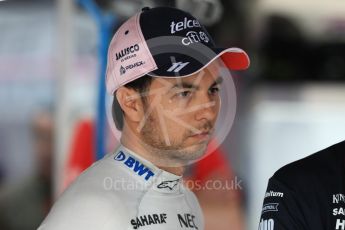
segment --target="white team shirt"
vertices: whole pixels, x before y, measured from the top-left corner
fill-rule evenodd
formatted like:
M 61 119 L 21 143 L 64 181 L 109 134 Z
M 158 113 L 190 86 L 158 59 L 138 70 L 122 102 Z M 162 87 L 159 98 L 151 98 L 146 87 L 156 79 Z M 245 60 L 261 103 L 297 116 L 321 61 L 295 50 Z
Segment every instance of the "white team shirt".
M 204 223 L 201 209 L 195 195 L 184 186 L 181 177 L 162 170 L 158 168 L 148 161 L 144 159 L 122 145 L 120 145 L 115 152 L 107 155 L 82 173 L 66 190 L 56 202 L 41 225 L 37 230 L 126 230 L 130 229 L 151 230 L 204 229 Z

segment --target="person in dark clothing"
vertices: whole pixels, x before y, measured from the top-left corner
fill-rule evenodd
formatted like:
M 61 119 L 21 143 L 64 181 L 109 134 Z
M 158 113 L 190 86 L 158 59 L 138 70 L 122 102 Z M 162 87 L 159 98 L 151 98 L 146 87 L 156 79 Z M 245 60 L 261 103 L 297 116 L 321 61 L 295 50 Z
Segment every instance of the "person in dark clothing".
M 345 230 L 345 141 L 343 141 L 307 157 L 287 165 L 278 170 L 269 180 L 268 186 L 265 195 L 259 226 L 259 230 L 311 230 L 309 229 L 318 230 Z

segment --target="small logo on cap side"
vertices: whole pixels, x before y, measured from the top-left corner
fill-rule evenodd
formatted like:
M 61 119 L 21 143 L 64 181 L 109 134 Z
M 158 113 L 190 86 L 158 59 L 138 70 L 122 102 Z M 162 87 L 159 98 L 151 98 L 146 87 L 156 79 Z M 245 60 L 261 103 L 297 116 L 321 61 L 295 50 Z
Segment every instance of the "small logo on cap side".
M 130 70 L 138 67 L 145 64 L 145 62 L 143 61 L 139 61 L 128 65 L 124 67 L 121 64 L 120 71 L 120 75 L 122 75 L 126 73 L 128 69 L 129 70 Z
M 181 62 L 176 62 L 178 63 L 173 63 L 173 65 L 166 71 L 169 72 L 178 72 L 182 69 L 187 65 L 190 63 L 188 62 L 185 63 Z
M 139 51 L 140 48 L 138 44 L 134 44 L 134 45 L 127 47 L 123 49 L 115 54 L 116 60 L 116 61 L 120 60 L 122 61 L 127 60 L 133 57 L 136 57 L 136 55 L 135 53 Z
M 120 68 L 120 75 L 122 75 L 126 73 L 126 69 L 122 66 Z
M 208 37 L 205 33 L 201 31 L 202 32 L 199 32 L 200 39 L 207 43 L 209 42 L 209 38 Z

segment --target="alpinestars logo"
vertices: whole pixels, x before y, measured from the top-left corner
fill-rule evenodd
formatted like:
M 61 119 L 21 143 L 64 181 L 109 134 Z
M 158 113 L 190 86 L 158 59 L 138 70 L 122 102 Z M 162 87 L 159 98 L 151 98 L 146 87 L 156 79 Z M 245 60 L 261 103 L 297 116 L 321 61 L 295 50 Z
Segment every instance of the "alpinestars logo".
M 172 190 L 178 185 L 179 179 L 175 180 L 169 181 L 164 181 L 160 183 L 160 184 L 156 187 L 160 189 L 169 188 L 167 189 Z
M 116 54 L 116 60 L 122 59 L 120 60 L 123 61 L 136 56 L 137 55 L 132 53 L 134 53 L 138 51 L 139 51 L 139 45 L 137 44 L 135 44 L 131 46 L 124 49 L 117 53 Z M 130 54 L 132 54 L 134 55 L 126 56 Z
M 119 153 L 113 158 L 117 161 L 123 161 L 123 164 L 127 167 L 131 169 L 133 171 L 138 175 L 141 176 L 145 176 L 144 178 L 146 181 L 150 179 L 151 177 L 155 175 L 151 170 L 139 161 L 134 158 L 130 156 L 127 157 L 125 153 L 123 151 L 119 151 Z

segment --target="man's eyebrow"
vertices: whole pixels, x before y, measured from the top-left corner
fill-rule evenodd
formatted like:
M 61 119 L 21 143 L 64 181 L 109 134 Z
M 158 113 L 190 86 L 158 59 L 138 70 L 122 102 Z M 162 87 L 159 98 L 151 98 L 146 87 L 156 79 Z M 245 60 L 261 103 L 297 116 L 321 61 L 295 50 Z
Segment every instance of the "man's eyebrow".
M 212 87 L 216 85 L 221 84 L 223 81 L 223 79 L 220 75 L 212 84 L 210 87 Z
M 171 89 L 180 88 L 188 88 L 198 90 L 199 88 L 199 86 L 195 85 L 191 84 L 193 83 L 184 82 L 180 82 L 175 84 L 171 87 Z
M 190 89 L 199 90 L 200 87 L 197 85 L 191 84 L 193 83 L 183 82 L 179 82 L 175 84 L 169 89 L 183 88 L 187 88 Z M 212 87 L 216 85 L 221 84 L 223 82 L 223 78 L 221 77 L 219 77 L 216 79 L 215 80 L 210 87 Z

